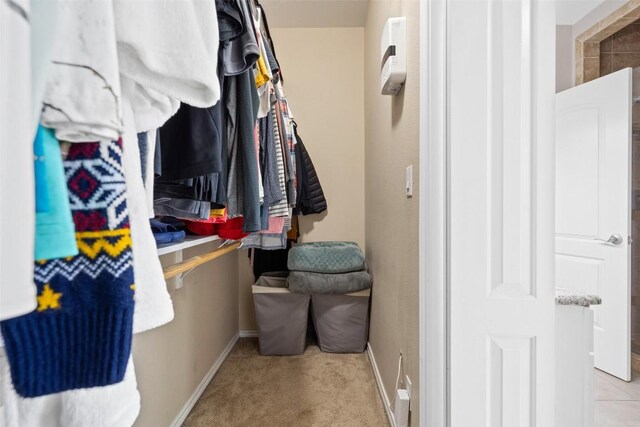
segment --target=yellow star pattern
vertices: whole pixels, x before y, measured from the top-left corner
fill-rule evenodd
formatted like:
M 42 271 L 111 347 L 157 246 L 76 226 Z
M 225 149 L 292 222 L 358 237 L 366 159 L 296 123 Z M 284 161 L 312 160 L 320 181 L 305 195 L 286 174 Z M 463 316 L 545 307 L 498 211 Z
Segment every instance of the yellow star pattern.
M 37 311 L 41 312 L 50 309 L 56 309 L 60 308 L 60 304 L 59 299 L 62 297 L 63 293 L 54 292 L 51 288 L 49 284 L 45 284 L 42 293 L 37 297 L 38 305 Z

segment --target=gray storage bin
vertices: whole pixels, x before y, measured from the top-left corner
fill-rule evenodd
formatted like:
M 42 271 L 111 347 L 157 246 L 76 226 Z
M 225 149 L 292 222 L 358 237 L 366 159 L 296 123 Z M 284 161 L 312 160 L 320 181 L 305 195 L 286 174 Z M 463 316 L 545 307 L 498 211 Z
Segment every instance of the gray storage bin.
M 369 305 L 370 289 L 344 295 L 328 294 L 312 294 L 312 317 L 318 339 L 318 345 L 322 351 L 333 353 L 360 353 L 364 351 L 367 342 L 369 322 Z
M 270 272 L 264 273 L 259 277 L 255 283 L 255 285 L 260 286 L 273 287 L 288 288 L 287 281 L 288 277 L 290 273 L 287 271 L 276 271 L 274 272 Z
M 252 288 L 256 315 L 260 354 L 265 355 L 298 355 L 303 354 L 305 349 L 308 314 L 310 295 L 298 294 L 291 294 L 287 288 L 260 286 L 254 284 Z

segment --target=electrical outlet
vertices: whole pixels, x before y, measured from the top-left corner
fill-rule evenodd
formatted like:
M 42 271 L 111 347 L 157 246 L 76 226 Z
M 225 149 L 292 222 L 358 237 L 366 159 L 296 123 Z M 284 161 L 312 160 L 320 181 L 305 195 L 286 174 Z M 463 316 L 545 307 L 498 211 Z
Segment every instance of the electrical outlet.
M 406 389 L 409 396 L 409 411 L 411 411 L 411 407 L 412 389 L 412 384 L 410 379 L 408 375 L 406 375 L 405 378 L 405 389 Z

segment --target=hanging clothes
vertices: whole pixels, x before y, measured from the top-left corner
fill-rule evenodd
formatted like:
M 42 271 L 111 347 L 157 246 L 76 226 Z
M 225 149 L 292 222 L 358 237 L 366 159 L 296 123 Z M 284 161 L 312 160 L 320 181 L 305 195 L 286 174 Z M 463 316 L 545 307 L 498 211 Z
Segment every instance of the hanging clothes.
M 224 35 L 231 38 L 227 39 L 223 47 L 223 66 L 225 76 L 236 76 L 252 70 L 253 66 L 259 59 L 260 53 L 253 24 L 253 19 L 246 0 L 238 0 L 234 6 L 225 6 L 225 10 L 233 11 L 231 19 L 227 16 L 225 20 L 227 33 Z M 234 30 L 229 31 L 229 28 L 234 25 L 236 29 L 242 26 L 242 30 L 239 34 Z M 235 15 L 235 11 L 239 11 L 239 15 Z
M 3 427 L 23 427 L 27 426 L 50 427 L 99 427 L 132 426 L 140 411 L 140 395 L 138 391 L 132 357 L 130 356 L 123 381 L 109 386 L 70 390 L 65 392 L 33 398 L 24 398 L 17 394 L 13 386 L 8 366 L 0 374 L 2 387 L 4 422 Z
M 113 0 L 120 77 L 123 86 L 128 86 L 127 97 L 133 111 L 132 120 L 136 132 L 155 131 L 177 112 L 181 102 L 197 108 L 209 108 L 220 100 L 220 85 L 216 70 L 218 62 L 218 30 L 216 8 L 212 2 L 196 0 L 164 0 L 160 8 L 156 2 L 146 1 Z M 144 183 L 148 202 L 148 217 L 153 217 L 154 182 L 150 180 Z M 140 163 L 150 165 L 154 162 L 156 145 L 150 145 L 145 158 Z
M 6 319 L 30 312 L 36 307 L 36 288 L 33 282 L 33 268 L 35 217 L 33 142 L 35 131 L 35 124 L 32 114 L 30 26 L 29 24 L 30 2 L 25 0 L 15 0 L 11 2 L 0 2 L 0 64 L 11 64 L 11 66 L 3 66 L 3 77 L 0 81 L 0 151 L 0 223 L 2 227 L 2 240 L 11 244 L 0 244 L 0 320 Z
M 287 267 L 288 253 L 291 247 L 291 243 L 288 243 L 284 249 L 272 250 L 252 249 L 252 255 L 253 271 L 256 282 L 260 276 L 265 273 L 277 271 L 289 271 L 288 267 Z
M 123 131 L 120 80 L 113 5 L 110 0 L 95 2 L 60 1 L 58 7 L 58 22 L 50 74 L 47 80 L 41 119 L 42 124 L 46 127 L 55 129 L 57 140 L 74 142 L 118 140 Z
M 158 216 L 169 216 L 183 219 L 204 220 L 210 218 L 211 207 L 211 203 L 209 202 L 188 199 L 168 198 L 160 199 L 156 199 L 154 203 L 155 207 L 155 211 Z
M 271 65 L 273 74 L 276 82 L 282 80 L 282 72 L 278 63 L 274 45 L 272 39 L 266 15 L 263 8 L 257 0 L 254 2 L 256 11 L 260 25 L 260 31 L 263 37 L 267 42 L 268 50 L 267 50 L 269 61 Z
M 140 119 L 148 119 L 147 114 L 139 110 L 141 97 L 157 101 L 159 96 L 201 108 L 213 106 L 220 98 L 220 87 L 216 73 L 218 58 L 218 45 L 219 33 L 215 3 L 208 1 L 191 1 L 171 0 L 163 1 L 161 7 L 153 2 L 143 1 L 113 0 L 116 34 L 118 45 L 118 57 L 121 75 L 136 83 L 131 101 L 134 112 L 136 132 L 159 128 L 171 116 L 141 124 Z M 159 111 L 151 101 L 152 111 Z
M 220 126 L 221 117 L 216 117 L 214 107 L 209 107 L 204 109 L 196 108 L 186 104 L 182 104 L 178 112 L 165 123 L 159 130 L 162 147 L 162 180 L 181 180 L 211 174 L 219 175 L 223 172 L 222 145 L 223 140 L 220 131 Z
M 295 145 L 293 133 L 292 122 L 288 110 L 286 99 L 280 94 L 282 90 L 281 85 L 277 84 L 276 96 L 278 101 L 276 105 L 276 110 L 280 125 L 283 132 L 281 132 L 282 137 L 283 151 L 287 160 L 286 167 L 286 177 L 287 193 L 289 206 L 295 206 L 296 200 L 295 178 L 296 174 L 295 165 Z
M 72 219 L 61 151 L 59 143 L 52 130 L 39 126 L 33 146 L 38 147 L 36 153 L 36 163 L 42 165 L 36 168 L 36 209 L 35 260 L 46 260 L 74 256 L 78 254 L 78 248 L 76 243 L 74 223 Z
M 260 211 L 260 181 L 254 132 L 259 102 L 252 69 L 240 75 L 227 77 L 225 81 L 228 85 L 227 113 L 229 118 L 227 123 L 229 150 L 229 163 L 228 201 L 229 217 L 240 215 L 244 217 L 244 232 L 249 233 L 261 230 Z
M 128 213 L 124 194 L 126 190 L 122 166 L 122 142 L 73 144 L 64 163 L 80 255 L 74 257 L 36 262 L 34 267 L 36 284 L 38 289 L 37 310 L 29 314 L 5 320 L 0 323 L 13 384 L 17 392 L 24 397 L 35 397 L 67 390 L 108 385 L 122 381 L 131 347 L 132 327 L 134 307 L 134 287 L 131 242 Z M 111 197 L 95 197 L 106 193 Z
M 276 145 L 274 137 L 274 121 L 272 113 L 270 112 L 266 117 L 259 119 L 260 158 L 263 172 L 263 181 L 264 195 L 263 206 L 268 207 L 276 205 L 285 198 L 281 188 L 279 179 L 278 158 L 276 151 Z
M 270 115 L 272 122 L 274 139 L 273 143 L 276 154 L 276 161 L 278 176 L 278 181 L 282 198 L 274 205 L 269 208 L 269 215 L 274 217 L 281 216 L 288 216 L 288 209 L 285 162 L 284 157 L 285 153 L 283 149 L 281 138 L 280 128 L 277 116 L 277 113 L 274 102 L 272 106 L 272 111 Z
M 215 0 L 218 20 L 220 44 L 225 44 L 240 37 L 246 31 L 241 8 L 239 3 L 234 0 Z
M 294 131 L 297 142 L 295 146 L 296 150 L 296 157 L 298 169 L 298 196 L 294 213 L 303 215 L 318 214 L 327 210 L 327 202 L 316 171 L 310 156 L 297 132 L 297 125 L 293 126 Z
M 141 167 L 136 133 L 133 117 L 133 110 L 129 101 L 129 90 L 125 87 L 123 100 L 125 131 L 122 138 L 124 150 L 123 157 L 123 169 L 127 189 L 126 200 L 128 205 L 133 255 L 133 266 L 136 292 L 135 301 L 135 313 L 133 323 L 133 333 L 140 333 L 163 325 L 171 321 L 174 316 L 173 304 L 166 285 L 161 264 L 156 251 L 155 239 L 149 226 L 148 211 L 145 190 L 140 173 Z
M 39 126 L 42 107 L 43 98 L 45 94 L 45 90 L 53 65 L 52 60 L 56 43 L 56 37 L 51 36 L 58 33 L 59 9 L 60 1 L 38 0 L 30 2 L 30 13 L 28 17 L 31 24 L 31 77 L 32 81 L 31 88 L 32 128 L 35 136 L 37 127 Z M 15 66 L 15 61 L 11 63 Z

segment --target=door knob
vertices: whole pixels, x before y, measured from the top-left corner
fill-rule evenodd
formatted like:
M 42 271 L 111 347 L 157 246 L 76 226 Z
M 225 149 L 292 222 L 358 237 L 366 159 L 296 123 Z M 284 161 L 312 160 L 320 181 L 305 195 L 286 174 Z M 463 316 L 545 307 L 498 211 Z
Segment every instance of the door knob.
M 608 240 L 601 239 L 597 238 L 593 240 L 595 240 L 604 243 L 606 243 L 614 245 L 620 245 L 623 241 L 623 239 L 621 235 L 617 234 L 614 234 L 610 236 Z

